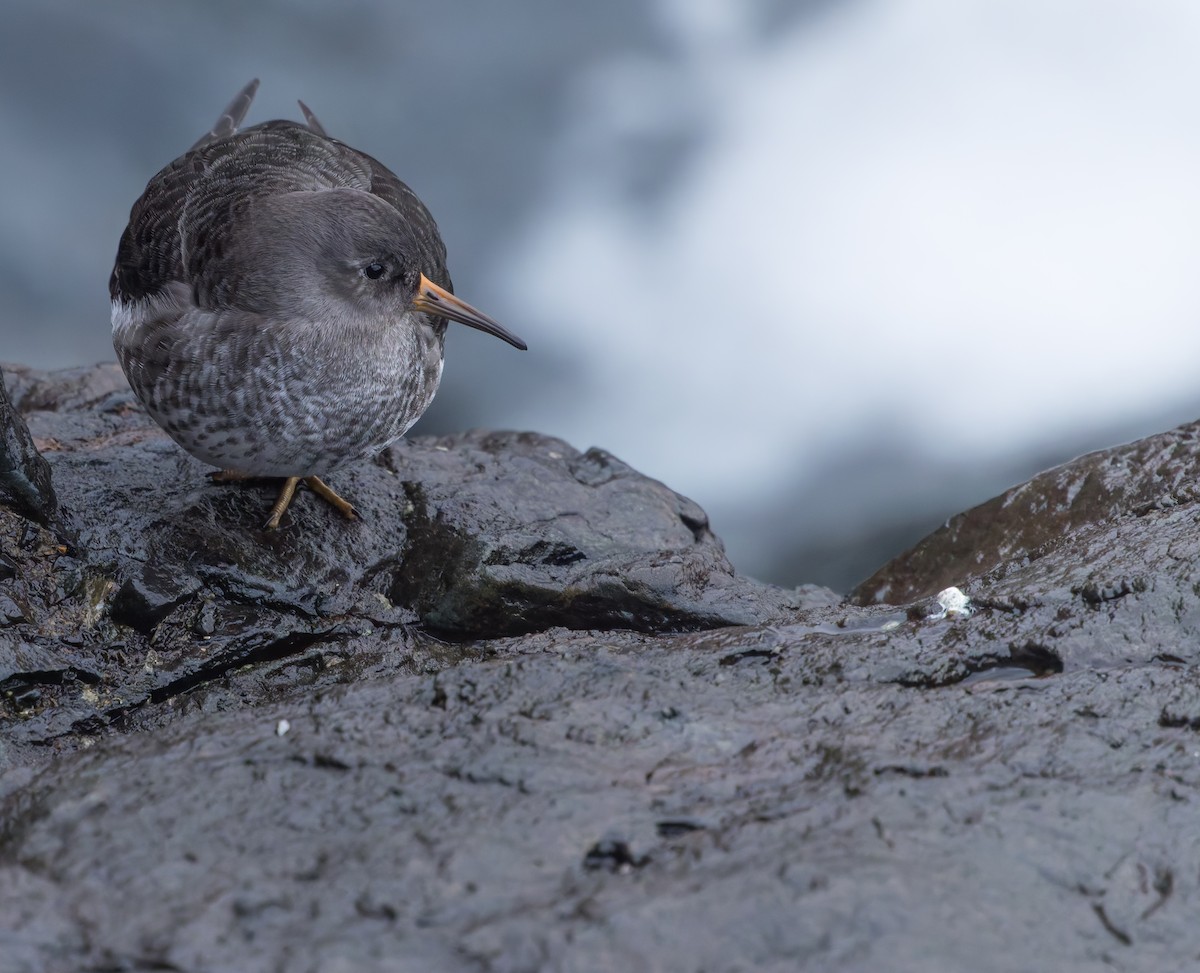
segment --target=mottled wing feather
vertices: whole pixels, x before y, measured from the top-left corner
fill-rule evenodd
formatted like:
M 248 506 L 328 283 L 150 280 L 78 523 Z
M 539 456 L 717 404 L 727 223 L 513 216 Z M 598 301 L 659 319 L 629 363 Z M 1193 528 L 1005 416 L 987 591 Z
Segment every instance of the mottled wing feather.
M 258 85 L 254 81 L 243 90 L 198 145 L 156 174 L 132 209 L 128 225 L 121 238 L 110 284 L 111 299 L 127 302 L 158 296 L 170 285 L 182 284 L 191 289 L 194 305 L 201 307 L 231 306 L 238 296 L 219 289 L 236 276 L 216 274 L 224 256 L 228 230 L 262 194 L 347 188 L 370 192 L 392 205 L 409 224 L 420 252 L 433 258 L 425 272 L 437 285 L 453 289 L 445 266 L 446 252 L 433 218 L 412 190 L 377 160 L 323 134 L 315 117 L 306 109 L 307 125 L 285 120 L 272 121 L 237 131 Z
M 419 251 L 433 256 L 435 265 L 425 270 L 433 282 L 453 292 L 453 287 L 446 267 L 446 249 L 432 215 L 411 188 L 375 159 L 363 153 L 348 149 L 369 164 L 371 171 L 370 191 L 393 206 L 412 229 L 417 240 Z
M 120 242 L 109 291 L 113 299 L 136 300 L 157 294 L 171 280 L 201 287 L 205 270 L 212 271 L 222 260 L 228 229 L 258 197 L 271 193 L 349 188 L 371 191 L 372 165 L 359 153 L 291 121 L 271 121 L 189 152 L 156 174 L 132 209 L 130 220 Z

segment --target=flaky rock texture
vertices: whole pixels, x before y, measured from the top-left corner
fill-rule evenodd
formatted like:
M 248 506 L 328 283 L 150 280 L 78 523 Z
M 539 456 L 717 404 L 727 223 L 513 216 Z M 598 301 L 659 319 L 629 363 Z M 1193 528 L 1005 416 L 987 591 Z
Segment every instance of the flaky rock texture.
M 217 486 L 148 423 L 109 369 L 46 376 L 9 368 L 10 391 L 51 467 L 58 524 L 5 495 L 0 521 L 0 970 L 388 970 L 1174 970 L 1200 956 L 1200 854 L 1195 823 L 1200 782 L 1200 608 L 1196 426 L 1080 459 L 966 513 L 863 584 L 848 603 L 816 588 L 785 592 L 735 575 L 698 507 L 604 453 L 529 434 L 476 433 L 404 444 L 336 480 L 366 516 L 358 525 L 301 495 L 278 534 L 258 530 L 266 487 Z M 930 596 L 952 582 L 972 596 L 975 614 L 942 616 Z M 0 418 L 20 441 L 19 416 L 9 408 Z

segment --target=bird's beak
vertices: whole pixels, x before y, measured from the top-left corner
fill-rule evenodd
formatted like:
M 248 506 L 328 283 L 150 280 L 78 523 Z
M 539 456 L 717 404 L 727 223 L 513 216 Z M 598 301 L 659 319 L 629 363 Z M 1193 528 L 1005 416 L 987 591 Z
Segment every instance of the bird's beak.
M 455 296 L 447 290 L 435 284 L 422 274 L 420 280 L 416 296 L 413 301 L 413 307 L 420 311 L 453 320 L 500 338 L 520 350 L 528 350 L 524 341 L 507 330 L 491 318 Z

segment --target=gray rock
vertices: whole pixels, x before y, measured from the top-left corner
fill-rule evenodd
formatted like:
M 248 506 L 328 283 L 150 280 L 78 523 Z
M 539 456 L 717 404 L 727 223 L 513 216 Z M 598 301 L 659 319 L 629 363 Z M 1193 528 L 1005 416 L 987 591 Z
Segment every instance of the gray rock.
M 51 481 L 50 466 L 37 450 L 26 426 L 18 414 L 5 388 L 3 373 L 0 369 L 0 502 L 15 512 L 44 525 L 49 525 L 57 519 L 57 503 Z
M 51 554 L 0 509 L 0 593 L 8 597 L 4 745 L 0 783 L 0 968 L 7 970 L 754 970 L 1175 970 L 1200 953 L 1200 848 L 1194 823 L 1200 783 L 1200 608 L 1193 427 L 1076 461 L 962 517 L 879 574 L 858 605 L 755 586 L 720 566 L 719 545 L 694 506 L 600 452 L 580 453 L 542 437 L 479 433 L 406 445 L 338 481 L 369 516 L 353 526 L 302 496 L 291 529 L 264 536 L 255 528 L 270 491 L 211 486 L 131 409 L 31 413 L 32 425 L 68 419 L 88 434 L 52 454 L 59 497 L 87 537 L 84 556 Z M 929 596 L 953 581 L 974 598 L 973 615 L 942 615 Z M 647 525 L 626 530 L 616 507 L 638 507 Z M 912 593 L 902 606 L 881 603 L 881 592 Z
M 150 726 L 163 717 L 160 704 L 247 666 L 271 663 L 323 673 L 332 659 L 369 667 L 410 667 L 414 655 L 451 655 L 434 638 L 456 642 L 562 627 L 681 631 L 766 621 L 786 623 L 803 604 L 831 604 L 838 599 L 822 589 L 787 592 L 736 575 L 700 507 L 599 450 L 581 453 L 559 440 L 531 434 L 472 432 L 449 438 L 403 441 L 378 459 L 334 474 L 333 483 L 358 506 L 362 522 L 345 523 L 327 505 L 301 494 L 278 532 L 260 528 L 276 489 L 272 483 L 213 485 L 201 465 L 173 444 L 137 407 L 114 365 L 47 374 L 12 368 L 33 435 L 48 445 L 62 509 L 77 529 L 78 545 L 67 551 L 47 533 L 31 542 L 28 524 L 0 505 L 0 556 L 9 558 L 8 580 L 0 580 L 0 633 L 11 647 L 0 655 L 0 688 L 8 693 L 13 743 L 35 745 L 119 726 Z M 244 702 L 241 685 L 230 690 L 229 706 Z M 12 425 L 29 441 L 19 416 Z
M 958 585 L 1008 564 L 1037 559 L 1044 553 L 1056 551 L 1069 539 L 1156 509 L 1168 509 L 1195 502 L 1200 464 L 1200 423 L 1190 423 L 1174 430 L 1115 448 L 1094 452 L 1041 474 L 987 502 L 955 517 L 907 552 L 892 560 L 851 592 L 850 599 L 859 604 L 887 602 L 903 603 L 929 597 L 949 585 Z

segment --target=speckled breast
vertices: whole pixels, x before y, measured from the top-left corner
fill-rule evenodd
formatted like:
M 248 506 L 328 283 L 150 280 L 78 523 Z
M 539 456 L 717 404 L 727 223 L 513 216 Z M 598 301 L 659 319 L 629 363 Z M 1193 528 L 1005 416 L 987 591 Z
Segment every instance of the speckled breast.
M 430 327 L 399 326 L 375 335 L 339 336 L 334 329 L 311 325 L 248 326 L 210 313 L 189 313 L 174 321 L 147 321 L 114 306 L 114 345 L 126 377 L 151 416 L 178 444 L 205 464 L 261 476 L 317 476 L 382 449 L 409 429 L 433 400 L 442 372 L 442 334 Z

